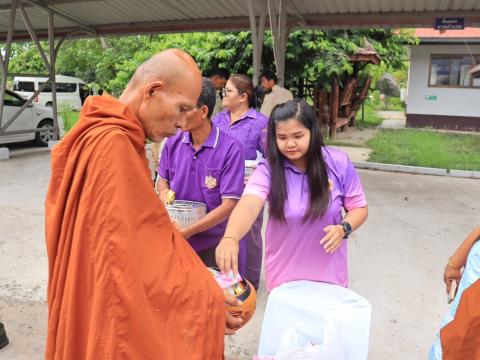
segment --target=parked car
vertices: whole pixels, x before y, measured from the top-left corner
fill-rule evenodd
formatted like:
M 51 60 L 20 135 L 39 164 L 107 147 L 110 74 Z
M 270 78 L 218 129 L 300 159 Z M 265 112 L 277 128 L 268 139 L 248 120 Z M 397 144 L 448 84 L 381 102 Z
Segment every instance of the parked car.
M 53 110 L 49 107 L 31 104 L 21 113 L 18 117 L 6 130 L 7 132 L 12 131 L 18 131 L 39 128 L 43 128 L 47 130 L 53 127 Z M 35 132 L 6 135 L 0 135 L 0 144 L 29 141 L 33 139 L 38 146 L 48 146 L 48 141 L 53 140 L 57 140 L 54 135 L 54 131 L 49 131 L 33 133 Z M 21 96 L 10 90 L 6 90 L 4 104 L 2 126 L 9 120 L 26 101 Z M 59 115 L 58 119 L 59 131 L 60 138 L 64 136 L 64 126 L 63 119 Z
M 86 83 L 82 79 L 74 77 L 61 75 L 56 75 L 56 83 L 57 103 L 60 105 L 67 102 L 74 110 L 80 110 L 87 96 L 90 96 L 90 90 Z M 35 91 L 39 89 L 44 83 L 48 81 L 48 77 L 22 76 L 15 76 L 13 82 L 13 90 L 26 99 L 29 99 Z M 52 106 L 52 90 L 51 83 L 45 87 L 43 91 L 36 96 L 34 103 L 39 105 Z

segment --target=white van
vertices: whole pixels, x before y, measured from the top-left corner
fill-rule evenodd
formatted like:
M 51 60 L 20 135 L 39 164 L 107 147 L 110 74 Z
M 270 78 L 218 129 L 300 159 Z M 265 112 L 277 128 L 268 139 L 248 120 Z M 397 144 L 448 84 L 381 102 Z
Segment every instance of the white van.
M 86 83 L 81 79 L 74 77 L 60 75 L 56 75 L 56 86 L 57 102 L 59 106 L 66 101 L 76 110 L 80 110 L 86 98 L 89 94 L 89 89 Z M 46 77 L 20 76 L 15 76 L 13 82 L 13 90 L 24 98 L 28 100 L 33 94 L 38 88 L 49 79 Z M 43 91 L 34 99 L 34 104 L 46 106 L 52 106 L 51 85 L 47 85 Z

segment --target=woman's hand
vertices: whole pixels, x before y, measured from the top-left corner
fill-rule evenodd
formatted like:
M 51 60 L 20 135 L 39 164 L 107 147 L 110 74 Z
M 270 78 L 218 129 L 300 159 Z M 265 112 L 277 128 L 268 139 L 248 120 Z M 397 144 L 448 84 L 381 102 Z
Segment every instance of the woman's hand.
M 226 312 L 226 313 L 225 335 L 234 335 L 236 330 L 237 330 L 241 327 L 243 323 L 243 319 L 239 317 L 236 317 L 232 315 L 227 311 Z M 242 303 L 232 295 L 225 295 L 225 302 L 227 306 L 238 306 Z
M 446 293 L 449 294 L 450 292 L 452 281 L 456 280 L 457 285 L 459 283 L 461 276 L 461 271 L 457 269 L 454 268 L 448 264 L 447 264 L 444 271 L 444 281 L 446 285 Z
M 217 265 L 222 273 L 228 273 L 232 268 L 235 275 L 238 275 L 238 264 L 239 244 L 237 240 L 231 237 L 223 237 L 216 249 L 216 261 Z
M 322 230 L 326 233 L 326 236 L 320 240 L 320 244 L 324 246 L 325 251 L 328 253 L 332 253 L 336 251 L 341 244 L 342 240 L 345 235 L 342 225 L 329 225 Z

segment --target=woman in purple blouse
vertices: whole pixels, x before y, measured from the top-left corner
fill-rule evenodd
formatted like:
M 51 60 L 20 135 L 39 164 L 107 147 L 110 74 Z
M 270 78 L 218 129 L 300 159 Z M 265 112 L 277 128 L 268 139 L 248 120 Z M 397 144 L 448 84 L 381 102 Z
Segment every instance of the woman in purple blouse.
M 231 214 L 224 236 L 216 250 L 216 263 L 222 271 L 227 272 L 231 269 L 238 273 L 237 264 L 239 241 L 254 222 L 256 217 L 264 207 L 265 202 L 269 202 L 269 218 L 267 222 L 265 245 L 265 269 L 266 285 L 269 292 L 281 284 L 298 280 L 306 280 L 329 283 L 347 287 L 348 283 L 347 258 L 347 239 L 351 232 L 360 227 L 367 218 L 368 210 L 364 192 L 357 172 L 346 154 L 323 144 L 322 137 L 314 112 L 303 100 L 292 100 L 274 107 L 269 121 L 267 158 L 258 165 L 245 188 L 242 197 Z
M 222 104 L 225 110 L 217 114 L 212 120 L 215 126 L 227 133 L 235 139 L 239 140 L 243 146 L 245 156 L 245 160 L 256 160 L 258 150 L 264 157 L 266 145 L 266 134 L 268 118 L 254 109 L 254 87 L 250 78 L 245 75 L 239 74 L 234 74 L 229 78 L 223 91 L 223 95 Z M 262 261 L 262 246 L 261 229 L 263 221 L 263 213 L 261 212 L 251 229 L 243 239 L 247 245 L 246 268 L 245 276 L 258 290 Z

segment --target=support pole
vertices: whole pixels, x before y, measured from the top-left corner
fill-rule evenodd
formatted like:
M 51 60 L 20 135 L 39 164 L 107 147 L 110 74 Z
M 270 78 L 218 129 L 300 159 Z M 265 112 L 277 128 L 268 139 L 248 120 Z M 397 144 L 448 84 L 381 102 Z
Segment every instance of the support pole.
M 270 25 L 273 38 L 273 46 L 275 62 L 277 72 L 278 82 L 280 86 L 284 86 L 285 61 L 286 45 L 289 31 L 286 25 L 288 0 L 268 0 L 269 15 L 270 21 Z M 278 20 L 277 17 L 277 3 L 278 5 Z
M 266 4 L 265 0 L 260 0 L 257 2 L 261 5 L 260 12 L 260 16 L 257 24 L 257 19 L 255 15 L 255 10 L 253 0 L 248 0 L 247 3 L 249 15 L 250 25 L 252 38 L 253 52 L 253 82 L 255 86 L 258 85 L 259 78 L 262 65 L 261 62 L 263 47 L 265 26 L 266 12 Z
M 57 114 L 58 114 L 57 107 L 56 84 L 56 56 L 55 45 L 54 22 L 54 12 L 49 10 L 48 14 L 49 18 L 48 27 L 49 49 L 50 55 L 50 72 L 52 100 L 52 106 L 54 126 L 54 138 L 59 139 L 58 119 Z
M 6 45 L 4 49 L 4 57 L 0 54 L 2 69 L 2 76 L 0 86 L 0 129 L 2 125 L 4 104 L 6 87 L 8 72 L 10 54 L 11 48 L 11 44 L 13 39 L 14 27 L 15 23 L 16 9 L 18 4 L 18 0 L 13 0 L 11 5 Z
M 32 25 L 27 13 L 24 8 L 23 4 L 19 4 L 21 5 L 19 7 L 26 26 L 31 38 L 34 42 L 48 72 L 50 73 L 52 72 L 50 62 L 49 62 L 40 42 L 39 41 L 35 33 L 35 31 Z

